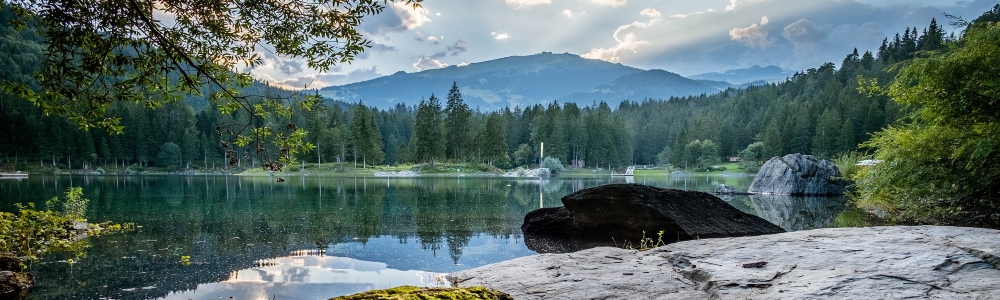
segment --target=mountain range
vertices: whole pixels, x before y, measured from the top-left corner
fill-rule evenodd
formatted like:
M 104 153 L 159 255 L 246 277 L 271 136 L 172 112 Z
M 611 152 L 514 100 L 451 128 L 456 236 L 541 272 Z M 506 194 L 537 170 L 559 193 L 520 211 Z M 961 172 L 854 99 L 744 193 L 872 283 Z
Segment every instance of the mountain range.
M 692 95 L 711 94 L 732 87 L 740 87 L 752 84 L 763 84 L 762 79 L 772 78 L 775 69 L 785 71 L 773 66 L 763 68 L 756 66 L 746 71 L 732 70 L 717 76 L 708 73 L 696 80 L 663 70 L 646 70 L 600 60 L 587 59 L 569 53 L 559 54 L 544 52 L 539 54 L 507 57 L 461 66 L 454 66 L 411 73 L 401 72 L 365 81 L 319 89 L 319 94 L 328 99 L 355 103 L 359 101 L 367 105 L 382 108 L 389 108 L 400 102 L 411 107 L 432 94 L 443 99 L 453 83 L 457 84 L 465 101 L 471 108 L 489 111 L 507 107 L 522 107 L 554 101 L 578 103 L 584 105 L 603 101 L 614 107 L 624 100 L 665 99 Z M 735 84 L 715 78 L 729 78 L 740 83 Z

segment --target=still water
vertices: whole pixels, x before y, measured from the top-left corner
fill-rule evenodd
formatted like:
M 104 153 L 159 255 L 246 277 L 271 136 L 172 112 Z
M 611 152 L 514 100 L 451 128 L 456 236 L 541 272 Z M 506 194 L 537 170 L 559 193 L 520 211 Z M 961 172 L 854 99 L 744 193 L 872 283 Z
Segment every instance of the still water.
M 91 221 L 133 222 L 142 227 L 132 232 L 89 239 L 87 257 L 71 265 L 58 255 L 47 257 L 32 266 L 38 284 L 30 299 L 104 298 L 129 299 L 319 299 L 402 285 L 434 286 L 445 285 L 442 274 L 534 254 L 524 243 L 519 229 L 525 214 L 539 207 L 561 206 L 560 197 L 578 190 L 603 184 L 631 182 L 671 188 L 712 191 L 721 183 L 745 190 L 752 180 L 752 176 L 710 176 L 688 175 L 639 176 L 633 179 L 601 177 L 521 179 L 491 177 L 401 178 L 287 177 L 284 183 L 265 177 L 207 176 L 33 176 L 24 180 L 0 180 L 0 211 L 15 211 L 14 203 L 38 202 L 62 194 L 70 186 L 82 187 L 91 201 L 87 215 Z M 790 231 L 829 226 L 844 208 L 843 198 L 746 197 L 725 198 L 731 205 L 747 213 L 756 214 Z M 190 256 L 189 264 L 182 263 L 181 256 Z

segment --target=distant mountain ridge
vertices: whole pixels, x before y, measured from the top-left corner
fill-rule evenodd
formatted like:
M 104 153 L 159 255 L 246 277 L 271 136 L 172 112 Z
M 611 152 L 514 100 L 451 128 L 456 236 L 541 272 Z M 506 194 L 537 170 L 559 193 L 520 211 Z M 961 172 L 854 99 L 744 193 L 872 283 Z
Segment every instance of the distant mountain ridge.
M 722 73 L 713 72 L 687 76 L 692 79 L 719 81 L 726 82 L 737 85 L 746 84 L 750 84 L 756 82 L 766 83 L 781 82 L 792 76 L 792 72 L 773 65 L 765 67 L 755 65 L 749 68 L 729 70 Z
M 645 70 L 599 60 L 586 59 L 574 54 L 556 54 L 544 52 L 539 54 L 501 58 L 462 66 L 452 66 L 413 73 L 400 72 L 366 81 L 320 89 L 319 94 L 325 98 L 347 102 L 362 102 L 367 105 L 383 108 L 387 108 L 399 103 L 413 105 L 433 94 L 443 99 L 453 82 L 457 83 L 465 101 L 470 107 L 489 110 L 518 106 L 522 107 L 554 101 L 571 102 L 588 105 L 596 101 L 604 101 L 615 107 L 623 100 L 666 99 L 675 96 L 710 94 L 734 86 L 726 82 L 694 80 L 663 70 Z

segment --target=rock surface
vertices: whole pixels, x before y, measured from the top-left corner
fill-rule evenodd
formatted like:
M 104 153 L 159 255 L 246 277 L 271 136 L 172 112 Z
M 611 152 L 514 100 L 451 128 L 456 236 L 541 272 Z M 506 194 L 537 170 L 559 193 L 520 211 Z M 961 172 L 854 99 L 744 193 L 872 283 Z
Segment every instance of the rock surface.
M 752 237 L 705 239 L 675 243 L 647 251 L 639 251 L 605 247 L 564 254 L 544 254 L 520 258 L 451 274 L 449 278 L 454 286 L 484 286 L 508 293 L 516 299 L 909 299 L 1000 299 L 1000 231 L 974 228 L 927 226 L 903 227 L 831 228 Z
M 800 195 L 813 195 L 817 196 L 828 195 L 843 195 L 847 181 L 838 178 L 842 175 L 838 168 L 832 163 L 826 160 L 819 160 L 812 155 L 789 154 L 782 157 L 775 157 L 765 162 L 749 187 L 748 192 L 755 194 Z
M 734 188 L 730 186 L 728 186 L 724 184 L 720 184 L 715 190 L 714 193 L 716 194 L 731 195 L 735 194 L 739 194 L 739 192 Z
M 565 207 L 559 208 L 544 208 L 528 213 L 521 228 L 527 239 L 537 240 L 535 236 L 567 239 L 590 246 L 601 245 L 612 245 L 626 241 L 636 244 L 643 236 L 656 238 L 657 233 L 662 230 L 664 242 L 702 238 L 758 235 L 785 232 L 781 228 L 761 218 L 742 212 L 714 196 L 707 193 L 666 189 L 636 184 L 613 184 L 584 189 L 565 196 L 561 199 Z M 529 248 L 540 252 L 550 252 L 545 249 L 528 244 Z
M 0 253 L 0 299 L 25 299 L 33 287 L 35 283 L 33 275 L 27 272 L 22 268 L 20 259 L 15 255 L 11 253 Z

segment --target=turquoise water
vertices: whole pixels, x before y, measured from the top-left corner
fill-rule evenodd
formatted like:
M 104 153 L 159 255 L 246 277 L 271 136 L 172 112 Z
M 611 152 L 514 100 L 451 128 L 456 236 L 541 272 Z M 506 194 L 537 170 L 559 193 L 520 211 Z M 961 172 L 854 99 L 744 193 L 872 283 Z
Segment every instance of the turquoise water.
M 59 261 L 66 257 L 50 256 L 31 266 L 39 283 L 31 299 L 102 298 L 131 299 L 216 299 L 318 299 L 407 284 L 430 286 L 443 285 L 440 275 L 536 253 L 523 244 L 520 228 L 525 213 L 540 207 L 562 206 L 559 198 L 576 190 L 605 184 L 631 182 L 688 190 L 711 191 L 720 183 L 746 190 L 753 178 L 748 176 L 640 176 L 633 179 L 603 177 L 535 179 L 516 179 L 492 177 L 398 178 L 287 177 L 283 184 L 266 177 L 206 176 L 32 176 L 25 180 L 0 180 L 0 211 L 14 211 L 14 203 L 40 202 L 63 193 L 68 186 L 80 186 L 91 201 L 87 215 L 90 221 L 132 222 L 142 226 L 134 232 L 91 238 L 86 258 L 72 265 Z M 726 199 L 730 204 L 748 213 L 757 214 L 789 230 L 826 227 L 844 207 L 842 198 L 752 198 L 743 196 Z M 190 256 L 191 265 L 181 264 L 180 256 Z

